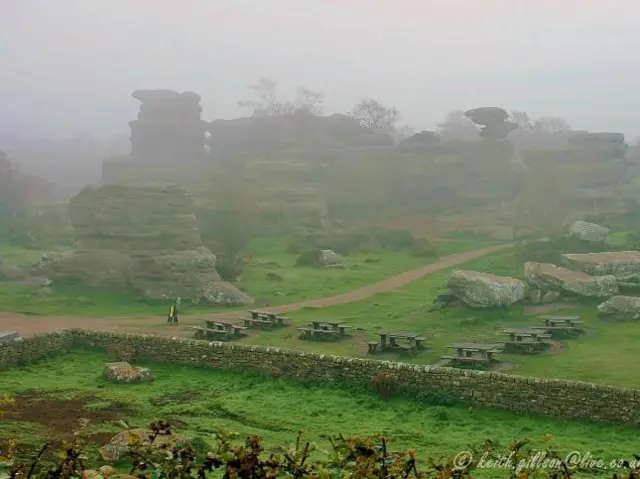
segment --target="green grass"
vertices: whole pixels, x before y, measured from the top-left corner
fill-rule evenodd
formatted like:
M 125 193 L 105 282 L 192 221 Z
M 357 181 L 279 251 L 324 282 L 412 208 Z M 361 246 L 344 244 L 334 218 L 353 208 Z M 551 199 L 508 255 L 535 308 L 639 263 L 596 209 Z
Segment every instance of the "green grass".
M 433 364 L 443 355 L 451 352 L 446 347 L 459 341 L 488 342 L 503 342 L 506 338 L 500 330 L 510 327 L 523 327 L 541 324 L 533 315 L 525 315 L 523 305 L 515 306 L 507 310 L 493 310 L 487 311 L 452 308 L 431 312 L 427 311 L 433 298 L 443 289 L 451 270 L 445 270 L 416 281 L 396 291 L 377 295 L 364 301 L 320 309 L 306 308 L 289 314 L 293 324 L 289 328 L 265 332 L 255 332 L 240 342 L 278 346 L 330 354 L 357 356 L 366 356 L 366 341 L 378 339 L 379 331 L 406 330 L 422 332 L 430 349 L 416 356 L 384 354 L 385 358 L 421 364 Z M 588 332 L 574 339 L 563 340 L 564 350 L 559 353 L 527 356 L 502 354 L 502 361 L 512 364 L 504 372 L 521 375 L 578 380 L 633 388 L 637 387 L 637 373 L 630 365 L 635 364 L 638 350 L 636 338 L 640 336 L 640 322 L 612 323 L 598 318 L 596 312 L 597 301 L 571 305 L 555 312 L 580 315 Z M 335 342 L 315 342 L 298 340 L 295 328 L 306 325 L 313 320 L 324 318 L 341 319 L 355 329 L 351 339 Z M 511 250 L 493 254 L 470 262 L 457 268 L 489 272 L 499 275 L 523 277 L 522 265 L 515 261 Z
M 366 255 L 359 254 L 346 257 L 346 269 L 318 268 L 303 268 L 294 266 L 297 255 L 285 253 L 287 238 L 259 238 L 252 242 L 251 247 L 254 252 L 253 264 L 247 266 L 243 277 L 237 285 L 265 305 L 283 304 L 335 295 L 372 283 L 437 260 L 440 256 L 483 247 L 495 242 L 465 238 L 444 241 L 437 246 L 437 256 L 425 258 L 414 257 L 407 253 L 383 251 Z M 154 316 L 167 314 L 168 301 L 146 301 L 135 298 L 130 294 L 58 285 L 53 285 L 51 294 L 39 294 L 39 287 L 25 284 L 0 282 L 0 310 L 40 316 L 52 315 L 105 317 L 110 316 Z M 30 265 L 44 253 L 7 247 L 2 249 L 8 264 L 17 265 Z M 185 313 L 203 313 L 214 309 L 219 311 L 243 309 L 239 308 L 213 308 L 209 306 L 195 306 L 185 305 Z M 265 275 L 270 272 L 278 274 L 284 280 L 277 282 L 269 282 Z M 376 262 L 366 262 L 368 258 L 376 258 Z
M 332 296 L 365 286 L 411 269 L 435 262 L 440 257 L 455 253 L 486 247 L 497 242 L 484 239 L 462 237 L 436 242 L 436 255 L 429 257 L 416 257 L 406 252 L 380 251 L 367 254 L 363 253 L 353 254 L 345 257 L 345 269 L 302 267 L 295 267 L 297 255 L 286 253 L 287 240 L 283 238 L 260 238 L 252 241 L 250 247 L 254 251 L 253 262 L 247 269 L 238 285 L 252 297 L 261 299 L 269 305 L 287 304 L 305 300 Z M 266 276 L 270 273 L 275 274 L 283 279 L 280 281 L 269 281 Z
M 558 420 L 520 415 L 493 410 L 481 410 L 458 406 L 448 407 L 427 405 L 408 399 L 381 400 L 366 392 L 357 392 L 319 386 L 306 386 L 282 380 L 268 380 L 257 376 L 170 365 L 148 364 L 155 377 L 154 382 L 145 384 L 115 385 L 101 379 L 103 365 L 110 359 L 102 353 L 79 351 L 46 363 L 0 372 L 0 381 L 3 391 L 14 395 L 23 391 L 62 398 L 85 397 L 93 404 L 89 409 L 100 409 L 114 403 L 123 403 L 129 408 L 125 418 L 132 426 L 143 427 L 155 419 L 168 419 L 185 423 L 175 432 L 212 442 L 212 432 L 221 427 L 240 433 L 240 439 L 254 432 L 262 436 L 268 449 L 292 443 L 298 430 L 324 450 L 330 446 L 322 434 L 371 435 L 381 433 L 393 437 L 392 448 L 399 451 L 414 448 L 422 459 L 452 456 L 488 439 L 496 440 L 505 448 L 513 441 L 527 437 L 534 440 L 533 450 L 542 450 L 541 436 L 552 434 L 558 450 L 567 453 L 571 451 L 589 452 L 595 457 L 608 459 L 628 458 L 637 451 L 637 430 L 619 426 Z M 0 438 L 17 437 L 30 444 L 38 444 L 53 437 L 45 426 L 0 419 Z M 118 432 L 114 424 L 93 424 L 91 431 Z M 488 470 L 479 472 L 478 477 L 491 477 Z

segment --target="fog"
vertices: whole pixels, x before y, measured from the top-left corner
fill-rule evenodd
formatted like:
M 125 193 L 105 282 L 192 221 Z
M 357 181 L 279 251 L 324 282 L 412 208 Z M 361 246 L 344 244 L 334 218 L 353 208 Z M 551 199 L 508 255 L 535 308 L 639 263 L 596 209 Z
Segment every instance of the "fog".
M 324 93 L 326 112 L 345 112 L 362 97 L 373 97 L 402 111 L 403 122 L 419 129 L 432 127 L 451 110 L 490 105 L 528 112 L 533 117 L 550 114 L 565 117 L 576 129 L 618 131 L 634 136 L 640 133 L 640 94 L 640 63 L 636 57 L 640 46 L 640 6 L 633 0 L 594 1 L 590 0 L 537 1 L 521 0 L 446 1 L 282 0 L 186 0 L 180 3 L 167 0 L 66 0 L 53 4 L 50 0 L 3 0 L 0 5 L 0 131 L 36 135 L 72 135 L 84 131 L 100 137 L 128 133 L 127 122 L 134 118 L 139 104 L 129 96 L 138 88 L 164 88 L 196 91 L 203 96 L 204 119 L 232 118 L 248 114 L 237 106 L 237 100 L 247 96 L 246 85 L 265 75 L 277 79 L 284 96 L 302 85 Z

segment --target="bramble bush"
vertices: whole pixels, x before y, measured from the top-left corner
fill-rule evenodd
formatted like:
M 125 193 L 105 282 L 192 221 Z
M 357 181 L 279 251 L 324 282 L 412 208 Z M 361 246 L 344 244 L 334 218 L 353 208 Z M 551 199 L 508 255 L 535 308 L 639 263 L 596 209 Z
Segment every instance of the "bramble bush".
M 213 477 L 228 479 L 248 479 L 288 477 L 299 478 L 336 479 L 340 478 L 359 479 L 371 478 L 392 479 L 418 478 L 423 479 L 472 479 L 477 471 L 495 462 L 509 479 L 521 479 L 533 477 L 567 478 L 588 477 L 602 472 L 601 466 L 591 464 L 569 464 L 553 446 L 553 438 L 547 434 L 543 439 L 544 449 L 532 450 L 528 439 L 516 441 L 505 450 L 498 443 L 488 440 L 479 447 L 469 447 L 468 455 L 419 461 L 414 450 L 396 452 L 389 449 L 392 440 L 383 436 L 327 438 L 332 448 L 327 452 L 320 451 L 315 444 L 303 441 L 300 431 L 293 445 L 266 452 L 258 435 L 252 435 L 240 444 L 234 441 L 238 435 L 222 430 L 216 436 L 216 447 L 206 452 L 194 448 L 194 443 L 162 441 L 162 446 L 153 445 L 159 437 L 173 434 L 170 424 L 162 420 L 149 425 L 148 442 L 131 433 L 128 450 L 129 468 L 119 471 L 110 465 L 90 464 L 85 431 L 88 421 L 81 421 L 80 427 L 51 459 L 45 459 L 44 453 L 51 446 L 50 442 L 45 443 L 34 457 L 17 457 L 14 443 L 0 460 L 5 463 L 5 473 L 0 468 L 0 479 L 104 479 L 205 479 Z M 640 470 L 630 462 L 622 461 L 611 478 L 640 479 Z M 387 379 L 380 378 L 380 383 L 387 383 Z M 207 447 L 203 440 L 199 447 Z M 4 398 L 5 406 L 11 401 Z M 544 462 L 539 459 L 543 452 Z

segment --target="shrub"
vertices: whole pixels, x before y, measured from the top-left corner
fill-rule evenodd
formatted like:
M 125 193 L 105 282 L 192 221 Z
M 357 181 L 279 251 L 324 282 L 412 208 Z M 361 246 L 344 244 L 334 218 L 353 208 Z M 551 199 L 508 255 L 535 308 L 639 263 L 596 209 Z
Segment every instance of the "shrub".
M 321 261 L 321 251 L 317 249 L 309 250 L 304 252 L 297 258 L 295 266 L 317 266 Z
M 369 385 L 371 389 L 384 399 L 388 399 L 397 393 L 398 389 L 397 382 L 397 377 L 391 373 L 380 372 L 371 378 Z

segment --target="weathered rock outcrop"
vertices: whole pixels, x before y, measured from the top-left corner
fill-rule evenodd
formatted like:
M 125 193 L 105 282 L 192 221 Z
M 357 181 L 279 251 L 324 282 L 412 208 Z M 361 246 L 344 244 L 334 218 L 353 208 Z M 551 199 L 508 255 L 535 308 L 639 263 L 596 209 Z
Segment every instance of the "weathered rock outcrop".
M 618 320 L 633 320 L 640 319 L 640 297 L 624 296 L 614 296 L 598 306 L 599 315 L 611 317 Z
M 600 243 L 605 242 L 610 231 L 608 228 L 596 224 L 583 221 L 576 221 L 569 227 L 569 235 L 584 241 L 595 243 Z
M 625 282 L 636 283 L 640 282 L 640 252 L 636 251 L 624 251 L 620 252 L 609 252 L 578 254 L 563 254 L 563 262 L 571 269 L 581 271 L 594 276 L 611 275 L 615 277 L 619 282 Z
M 135 367 L 126 362 L 117 362 L 115 363 L 109 363 L 105 364 L 104 377 L 109 381 L 122 383 L 141 382 L 152 381 L 152 376 L 150 370 L 146 368 Z
M 508 306 L 517 302 L 524 298 L 525 290 L 525 284 L 521 280 L 514 278 L 497 276 L 490 274 L 471 271 L 458 270 L 454 271 L 447 283 L 448 287 L 455 296 L 469 306 L 475 308 L 486 308 Z
M 130 449 L 132 442 L 147 446 L 151 444 L 149 437 L 153 434 L 151 430 L 143 429 L 130 429 L 119 433 L 112 438 L 110 442 L 99 449 L 99 453 L 103 461 L 111 463 L 115 462 L 122 458 Z M 155 436 L 152 447 L 152 452 L 160 452 L 169 447 L 184 441 L 185 437 L 180 435 L 173 434 L 169 435 L 161 435 Z
M 543 263 L 527 262 L 524 266 L 526 279 L 530 288 L 540 290 L 543 295 L 549 291 L 553 291 L 586 297 L 608 297 L 618 293 L 618 289 L 616 279 L 611 275 L 594 277 L 582 272 L 577 272 L 551 264 Z
M 71 254 L 40 262 L 34 267 L 54 281 L 78 283 L 91 287 L 130 291 L 145 298 L 158 299 L 179 297 L 193 301 L 230 305 L 252 303 L 251 299 L 232 285 L 222 281 L 215 268 L 216 259 L 212 252 L 203 246 L 193 208 L 193 199 L 187 189 L 172 185 L 152 185 L 142 186 L 107 184 L 87 187 L 69 202 L 69 216 L 77 234 L 77 249 Z
M 344 261 L 343 257 L 331 250 L 313 249 L 301 253 L 296 262 L 297 266 L 333 267 L 341 267 L 344 265 Z

